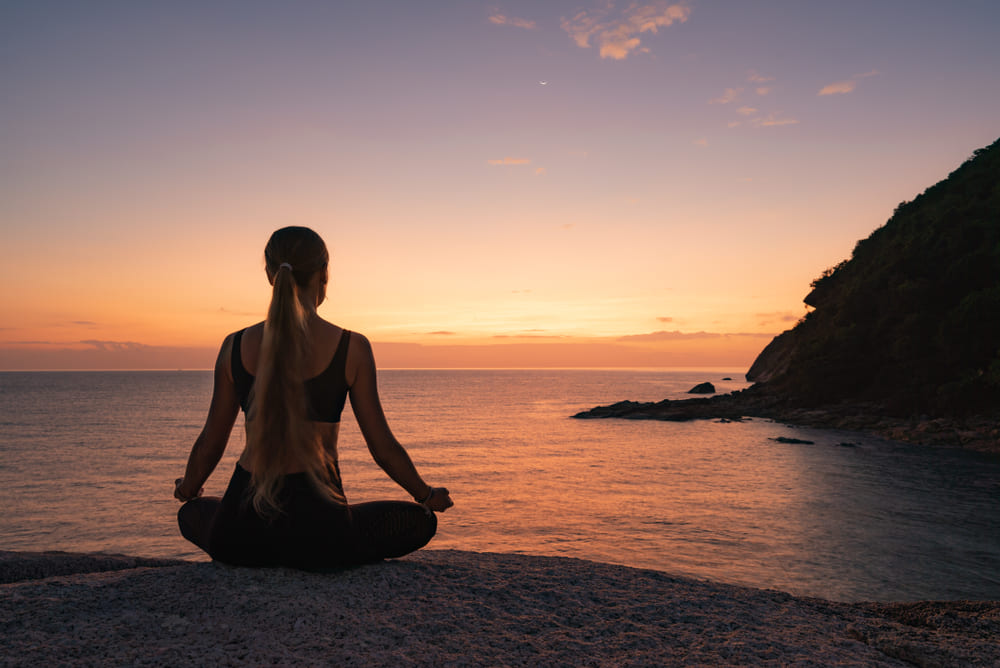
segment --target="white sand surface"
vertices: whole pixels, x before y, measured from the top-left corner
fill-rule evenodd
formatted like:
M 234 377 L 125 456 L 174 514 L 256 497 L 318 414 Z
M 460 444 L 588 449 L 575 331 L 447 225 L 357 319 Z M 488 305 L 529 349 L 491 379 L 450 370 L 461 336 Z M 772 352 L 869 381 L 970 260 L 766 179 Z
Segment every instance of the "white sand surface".
M 987 601 L 895 604 L 847 604 L 670 576 L 664 573 L 565 558 L 430 550 L 399 560 L 321 575 L 284 569 L 245 569 L 213 564 L 60 553 L 0 553 L 0 662 L 4 665 L 125 665 L 148 666 L 250 665 L 416 666 L 828 665 L 899 666 L 1000 665 L 1000 603 Z

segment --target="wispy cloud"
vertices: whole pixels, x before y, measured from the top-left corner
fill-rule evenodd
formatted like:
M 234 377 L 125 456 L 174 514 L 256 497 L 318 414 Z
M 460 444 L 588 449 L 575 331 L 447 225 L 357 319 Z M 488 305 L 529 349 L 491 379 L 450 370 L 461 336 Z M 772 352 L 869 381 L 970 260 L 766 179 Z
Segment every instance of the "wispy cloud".
M 818 93 L 819 96 L 850 93 L 854 91 L 856 87 L 856 81 L 852 80 L 846 80 L 844 81 L 834 82 L 823 87 Z
M 487 164 L 492 165 L 508 166 L 517 165 L 523 165 L 530 164 L 530 159 L 520 158 L 506 157 L 501 159 L 491 159 L 487 160 Z
M 514 17 L 509 17 L 500 13 L 495 13 L 489 16 L 489 21 L 496 25 L 510 26 L 524 29 L 533 30 L 537 28 L 536 21 Z
M 735 111 L 741 115 L 748 116 L 753 114 L 757 112 L 757 109 L 752 107 L 746 106 L 742 106 Z
M 876 76 L 880 73 L 876 70 L 854 75 L 849 79 L 832 83 L 821 88 L 817 95 L 821 96 L 852 93 L 856 88 L 858 80 L 870 77 Z
M 658 317 L 655 319 L 659 322 L 664 323 L 669 323 L 674 321 L 674 317 Z
M 700 331 L 692 333 L 687 333 L 677 330 L 671 331 L 662 330 L 649 333 L 623 336 L 616 340 L 621 341 L 666 341 L 719 338 L 723 334 Z
M 755 70 L 749 70 L 747 77 L 747 82 L 754 84 L 763 84 L 774 81 L 776 77 L 763 75 Z M 773 90 L 773 86 L 769 86 L 757 85 L 754 90 L 758 96 L 764 96 L 768 94 Z
M 427 335 L 434 336 L 453 336 L 457 333 L 453 331 L 441 330 L 436 331 L 428 332 Z
M 729 104 L 738 98 L 742 92 L 744 88 L 727 88 L 724 93 L 720 96 L 709 101 L 712 104 Z
M 687 5 L 659 0 L 644 3 L 634 2 L 618 13 L 610 1 L 603 6 L 579 12 L 571 18 L 562 20 L 561 26 L 580 48 L 590 48 L 592 40 L 598 47 L 601 58 L 623 60 L 635 51 L 648 52 L 647 47 L 641 47 L 640 35 L 647 32 L 656 34 L 660 28 L 687 21 L 692 11 Z
M 774 113 L 767 115 L 769 116 L 752 119 L 751 124 L 756 127 L 774 127 L 798 124 L 800 122 L 796 119 L 787 117 L 782 117 L 780 114 Z
M 96 340 L 83 340 L 78 343 L 85 345 L 90 346 L 97 350 L 103 351 L 118 352 L 140 351 L 149 349 L 152 347 L 145 344 L 130 341 L 122 342 L 118 341 Z
M 497 334 L 492 336 L 493 339 L 533 339 L 554 340 L 570 338 L 564 335 L 525 334 Z
M 537 167 L 534 172 L 536 176 L 544 175 L 546 173 L 546 169 L 543 167 Z
M 705 138 L 700 138 L 692 142 L 696 145 L 701 146 L 703 147 L 708 146 L 708 140 Z
M 697 332 L 682 332 L 678 330 L 669 331 L 661 330 L 649 333 L 622 336 L 615 339 L 620 342 L 654 342 L 700 340 L 737 337 L 764 338 L 773 338 L 773 333 L 748 333 L 744 332 L 732 333 L 722 333 L 701 331 Z
M 796 314 L 786 311 L 780 311 L 778 312 L 756 313 L 755 317 L 759 319 L 759 326 L 770 326 L 776 324 L 782 324 L 791 322 L 795 322 L 800 318 Z

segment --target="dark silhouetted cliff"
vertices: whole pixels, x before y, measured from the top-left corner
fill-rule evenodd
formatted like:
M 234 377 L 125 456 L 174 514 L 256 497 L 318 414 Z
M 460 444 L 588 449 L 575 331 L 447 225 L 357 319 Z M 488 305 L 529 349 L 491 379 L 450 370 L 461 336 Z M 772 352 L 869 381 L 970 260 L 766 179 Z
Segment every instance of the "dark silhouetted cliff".
M 960 416 L 995 412 L 1000 404 L 1000 140 L 980 150 L 946 178 L 909 202 L 901 203 L 887 223 L 857 244 L 850 258 L 816 278 L 804 302 L 814 309 L 792 329 L 775 338 L 761 353 L 746 376 L 764 392 L 803 407 L 859 402 L 890 415 Z

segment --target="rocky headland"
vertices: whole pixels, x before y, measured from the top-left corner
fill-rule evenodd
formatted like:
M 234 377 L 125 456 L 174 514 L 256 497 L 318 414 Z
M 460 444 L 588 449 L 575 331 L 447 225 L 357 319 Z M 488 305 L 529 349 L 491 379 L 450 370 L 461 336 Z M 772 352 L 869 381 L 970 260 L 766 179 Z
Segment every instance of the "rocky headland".
M 580 419 L 615 418 L 624 419 L 650 419 L 668 421 L 683 421 L 699 419 L 741 421 L 750 418 L 761 418 L 794 425 L 865 432 L 887 439 L 925 445 L 957 447 L 984 452 L 1000 453 L 1000 418 L 988 415 L 938 417 L 923 415 L 904 417 L 887 415 L 878 403 L 844 402 L 831 405 L 808 407 L 785 401 L 764 389 L 754 386 L 746 390 L 705 398 L 640 402 L 627 400 L 582 411 L 572 417 Z
M 950 175 L 909 202 L 901 203 L 887 223 L 856 244 L 851 258 L 823 272 L 803 301 L 812 309 L 793 328 L 779 335 L 761 352 L 746 375 L 755 385 L 740 392 L 706 398 L 642 403 L 626 401 L 585 411 L 574 417 L 676 420 L 766 418 L 800 425 L 865 431 L 896 440 L 1000 452 L 1000 140 L 978 151 Z

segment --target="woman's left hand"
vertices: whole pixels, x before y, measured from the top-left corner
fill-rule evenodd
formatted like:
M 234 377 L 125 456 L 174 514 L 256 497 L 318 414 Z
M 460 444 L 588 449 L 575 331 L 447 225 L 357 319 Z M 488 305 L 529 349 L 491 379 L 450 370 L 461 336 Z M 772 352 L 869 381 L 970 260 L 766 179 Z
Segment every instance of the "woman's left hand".
M 451 499 L 447 488 L 439 487 L 432 487 L 430 496 L 421 504 L 433 511 L 442 512 L 454 505 Z
M 183 503 L 199 497 L 203 494 L 204 490 L 200 489 L 196 494 L 190 496 L 182 494 L 181 490 L 181 486 L 183 482 L 183 478 L 177 478 L 175 481 L 174 497 Z

